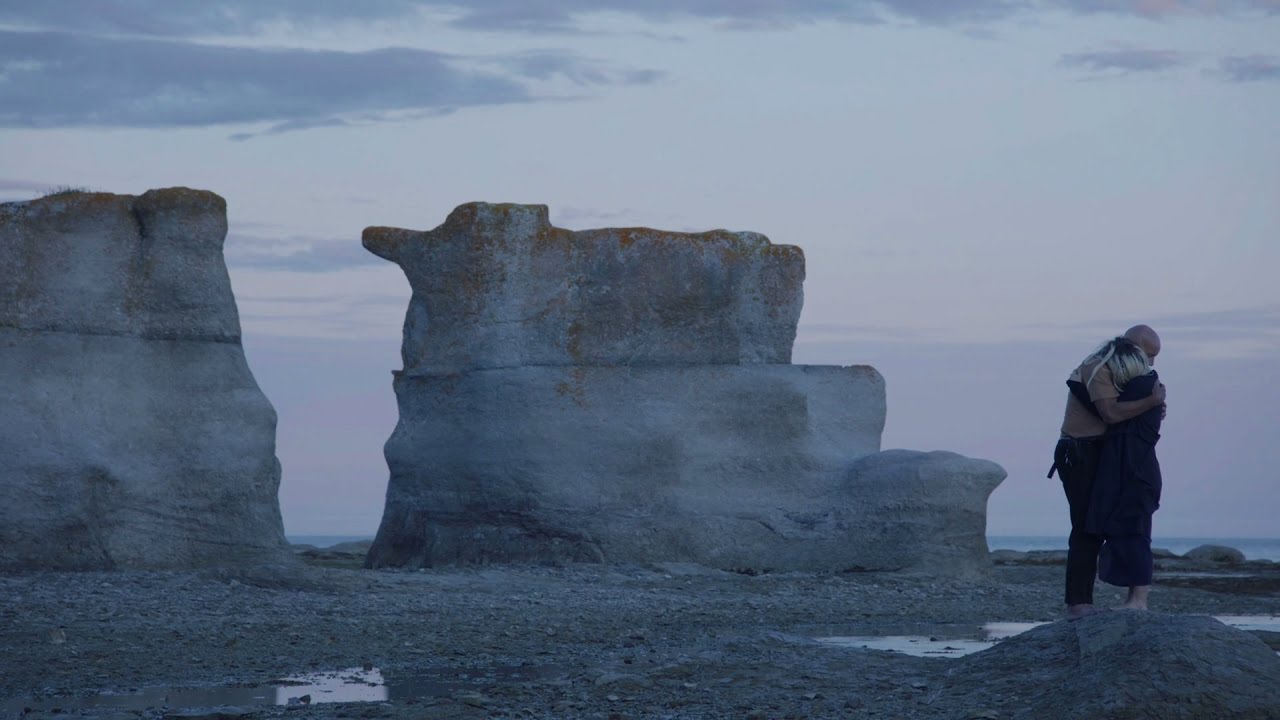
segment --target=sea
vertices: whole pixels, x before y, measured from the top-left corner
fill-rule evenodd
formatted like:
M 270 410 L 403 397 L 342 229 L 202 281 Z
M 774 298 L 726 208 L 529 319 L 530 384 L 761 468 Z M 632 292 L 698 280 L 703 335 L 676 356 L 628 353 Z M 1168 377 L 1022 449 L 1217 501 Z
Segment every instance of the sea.
M 1183 554 L 1196 547 L 1207 544 L 1228 546 L 1240 550 L 1249 561 L 1262 559 L 1280 562 L 1280 538 L 1170 537 L 1155 537 L 1152 546 L 1166 549 L 1178 554 Z M 989 535 L 987 539 L 990 550 L 1005 549 L 1024 551 L 1039 550 L 1066 550 L 1066 536 L 1033 536 Z M 288 542 L 295 544 L 307 544 L 322 548 L 346 542 L 372 540 L 373 534 L 361 535 L 287 535 Z
M 1247 560 L 1268 560 L 1280 562 L 1280 538 L 1179 537 L 1158 537 L 1153 537 L 1152 546 L 1169 550 L 1181 555 L 1198 546 L 1208 544 L 1232 547 L 1242 552 Z M 990 550 L 1004 549 L 1024 551 L 1041 550 L 1065 550 L 1067 545 L 1066 536 L 1013 536 L 989 535 L 987 539 Z

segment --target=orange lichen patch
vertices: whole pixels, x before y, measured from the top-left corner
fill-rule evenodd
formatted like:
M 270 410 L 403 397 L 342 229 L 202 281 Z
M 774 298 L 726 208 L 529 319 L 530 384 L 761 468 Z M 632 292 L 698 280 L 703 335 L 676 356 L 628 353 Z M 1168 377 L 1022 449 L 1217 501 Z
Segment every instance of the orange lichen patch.
M 225 213 L 226 205 L 225 199 L 213 192 L 185 187 L 172 187 L 147 191 L 137 198 L 138 203 L 155 206 L 194 207 L 212 207 Z
M 776 245 L 770 244 L 764 248 L 763 252 L 768 256 L 786 259 L 790 259 L 794 258 L 803 261 L 805 256 L 801 247 L 790 245 Z
M 67 192 L 35 199 L 26 203 L 29 210 L 43 213 L 94 212 L 114 207 L 123 206 L 144 210 L 160 208 L 184 208 L 214 211 L 225 214 L 226 210 L 225 199 L 213 192 L 182 187 L 149 190 L 140 196 L 102 192 Z
M 502 225 L 510 223 L 513 216 L 533 215 L 540 226 L 549 226 L 549 208 L 545 205 L 536 205 L 508 203 L 467 202 L 458 206 L 452 211 L 438 230 L 445 227 L 472 226 L 486 221 Z
M 566 345 L 566 350 L 575 361 L 581 362 L 583 353 L 582 350 L 582 336 L 583 328 L 581 322 L 575 319 L 569 326 L 566 331 L 567 340 Z
M 363 229 L 361 239 L 363 247 L 378 256 L 393 262 L 397 262 L 399 248 L 403 244 L 410 241 L 412 237 L 420 234 L 414 231 L 397 228 L 378 226 L 370 226 Z
M 575 234 L 573 231 L 549 225 L 541 226 L 534 237 L 535 244 L 544 245 L 555 245 L 567 250 L 572 247 Z
M 113 205 L 128 203 L 136 199 L 136 196 L 124 195 L 102 192 L 74 192 L 47 196 L 29 201 L 28 207 L 32 209 L 54 209 L 58 211 L 63 211 L 85 209 L 97 209 Z

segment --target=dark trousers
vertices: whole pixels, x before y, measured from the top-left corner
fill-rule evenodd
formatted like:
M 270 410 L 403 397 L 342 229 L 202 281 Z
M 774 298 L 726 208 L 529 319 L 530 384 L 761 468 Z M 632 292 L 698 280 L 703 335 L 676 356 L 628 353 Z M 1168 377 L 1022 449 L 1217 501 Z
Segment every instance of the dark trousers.
M 1055 447 L 1054 464 L 1062 484 L 1068 502 L 1072 529 L 1069 537 L 1065 589 L 1065 601 L 1067 605 L 1092 604 L 1095 579 L 1097 574 L 1099 552 L 1105 538 L 1085 532 L 1086 518 L 1101 449 L 1102 436 L 1090 438 L 1062 438 Z

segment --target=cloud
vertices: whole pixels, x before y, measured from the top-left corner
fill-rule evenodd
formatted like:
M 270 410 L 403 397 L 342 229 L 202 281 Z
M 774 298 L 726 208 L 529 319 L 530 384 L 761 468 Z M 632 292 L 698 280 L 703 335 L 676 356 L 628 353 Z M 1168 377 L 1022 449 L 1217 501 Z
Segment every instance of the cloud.
M 474 59 L 418 49 L 390 48 L 362 52 L 232 47 L 162 40 L 94 37 L 56 32 L 0 32 L 0 127 L 188 127 L 271 122 L 266 131 L 236 134 L 235 139 L 302 129 L 436 115 L 466 107 L 533 102 L 554 98 L 534 93 L 526 78 L 554 74 L 581 85 L 627 84 L 650 81 L 657 76 L 649 71 L 621 68 L 557 51 L 484 59 L 508 68 L 505 73 L 468 68 Z
M 1051 4 L 1076 13 L 1087 14 L 1102 13 L 1139 16 L 1157 20 L 1169 17 L 1199 15 L 1203 16 L 1236 15 L 1244 13 L 1262 12 L 1266 14 L 1280 14 L 1280 0 L 1051 0 Z
M 803 323 L 798 325 L 796 345 L 855 341 L 864 342 L 883 342 L 930 343 L 947 342 L 945 335 L 939 328 L 919 327 L 899 327 L 879 325 L 833 323 Z
M 1190 58 L 1187 54 L 1171 50 L 1139 49 L 1117 49 L 1109 50 L 1066 54 L 1060 57 L 1060 64 L 1066 67 L 1082 69 L 1095 73 L 1115 76 L 1142 73 L 1161 72 L 1188 64 Z
M 1201 359 L 1251 359 L 1267 357 L 1280 357 L 1280 303 L 1212 311 L 1174 313 L 1143 319 L 1161 334 L 1165 352 L 1175 347 L 1180 354 Z M 1099 342 L 1126 329 L 1113 322 L 1089 321 L 1069 324 L 1024 326 L 1015 330 L 1016 334 L 1028 336 L 1047 330 L 1068 337 L 1093 337 Z
M 1280 56 L 1272 55 L 1253 55 L 1251 56 L 1235 56 L 1225 57 L 1220 60 L 1219 70 L 1221 74 L 1231 81 L 1238 82 L 1280 81 Z
M 30 195 L 34 197 L 54 189 L 55 185 L 33 181 L 23 180 L 0 179 L 0 193 L 6 195 L 10 195 L 14 193 L 21 193 Z
M 325 26 L 337 22 L 375 23 L 403 20 L 436 3 L 413 0 L 364 0 L 357 2 L 337 0 L 202 0 L 197 2 L 166 0 L 118 0 L 110 2 L 84 2 L 80 0 L 42 0 L 38 2 L 0 3 L 0 26 L 28 30 L 63 30 L 84 33 L 163 37 L 210 37 L 251 34 L 277 24 L 300 26 Z
M 824 21 L 871 24 L 902 20 L 929 25 L 966 25 L 1037 13 L 1064 11 L 1081 14 L 1120 14 L 1158 19 L 1181 15 L 1225 15 L 1251 12 L 1280 13 L 1280 0 L 800 0 L 757 2 L 738 0 L 365 0 L 359 3 L 336 0 L 211 0 L 199 3 L 150 0 L 87 3 L 76 0 L 43 0 L 0 7 L 0 26 L 163 37 L 208 37 L 255 34 L 273 26 L 309 27 L 345 23 L 372 25 L 420 21 L 443 15 L 453 27 L 465 30 L 563 34 L 585 32 L 582 22 L 597 13 L 623 13 L 658 24 L 684 19 L 703 20 L 725 29 L 777 29 Z
M 519 77 L 544 81 L 563 79 L 577 86 L 632 85 L 653 83 L 663 76 L 662 72 L 654 70 L 629 68 L 597 60 L 586 61 L 573 53 L 561 50 L 535 50 L 506 56 L 489 58 L 488 61 Z
M 332 272 L 368 266 L 386 265 L 385 261 L 364 250 L 358 239 L 340 240 L 299 236 L 267 237 L 246 234 L 233 229 L 228 235 L 224 248 L 224 256 L 229 267 L 236 268 L 314 273 Z
M 96 38 L 62 33 L 0 32 L 0 63 L 5 81 L 0 83 L 0 125 L 14 127 L 102 126 L 169 127 L 261 122 L 322 124 L 350 112 L 432 109 L 532 101 L 522 85 L 510 78 L 458 70 L 446 55 L 428 51 L 396 48 L 357 53 L 302 50 L 235 48 L 182 42 Z

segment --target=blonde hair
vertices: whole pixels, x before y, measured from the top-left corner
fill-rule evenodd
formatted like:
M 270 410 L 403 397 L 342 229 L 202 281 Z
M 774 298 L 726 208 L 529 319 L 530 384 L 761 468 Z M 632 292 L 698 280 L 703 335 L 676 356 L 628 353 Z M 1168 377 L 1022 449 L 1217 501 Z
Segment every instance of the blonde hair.
M 1121 389 L 1131 379 L 1148 374 L 1151 370 L 1150 360 L 1144 350 L 1130 339 L 1123 337 L 1117 337 L 1101 345 L 1095 352 L 1085 359 L 1083 364 L 1096 363 L 1085 385 L 1091 384 L 1098 371 L 1105 364 L 1112 373 L 1113 383 L 1117 389 Z

